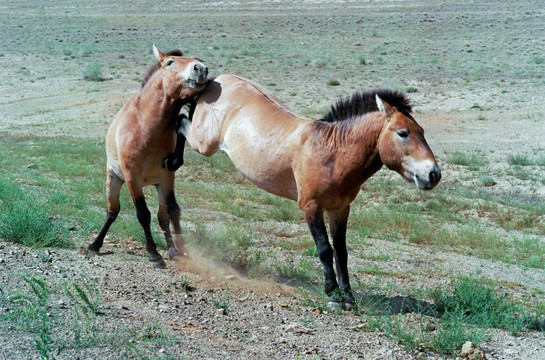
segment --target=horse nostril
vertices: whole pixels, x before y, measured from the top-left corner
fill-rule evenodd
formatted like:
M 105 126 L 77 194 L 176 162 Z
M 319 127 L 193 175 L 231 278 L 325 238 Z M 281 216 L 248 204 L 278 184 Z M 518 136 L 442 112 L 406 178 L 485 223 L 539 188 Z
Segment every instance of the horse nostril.
M 441 178 L 441 174 L 440 171 L 434 170 L 432 170 L 429 175 L 430 182 L 434 184 L 438 183 Z

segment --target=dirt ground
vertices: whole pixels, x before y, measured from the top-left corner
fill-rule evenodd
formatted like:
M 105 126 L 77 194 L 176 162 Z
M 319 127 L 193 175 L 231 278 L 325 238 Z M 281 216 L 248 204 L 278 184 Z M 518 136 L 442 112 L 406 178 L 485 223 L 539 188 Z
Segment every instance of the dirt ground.
M 52 293 L 53 315 L 73 316 L 60 289 L 68 279 L 94 280 L 102 287 L 104 314 L 97 319 L 104 337 L 119 336 L 121 341 L 140 341 L 132 346 L 85 347 L 65 350 L 54 358 L 71 359 L 163 358 L 248 359 L 392 359 L 449 358 L 432 353 L 410 352 L 380 332 L 369 332 L 363 318 L 351 313 L 335 314 L 323 312 L 309 305 L 302 290 L 267 279 L 258 280 L 242 278 L 232 270 L 208 263 L 203 255 L 194 252 L 192 260 L 179 264 L 169 263 L 166 270 L 154 270 L 147 261 L 144 250 L 129 239 L 126 244 L 105 243 L 104 256 L 88 258 L 74 249 L 31 249 L 0 239 L 0 289 L 24 288 L 21 274 L 45 279 L 56 291 Z M 149 52 L 142 53 L 143 43 L 162 36 L 177 45 L 176 39 L 168 36 L 170 15 L 143 0 L 133 8 L 127 9 L 128 21 L 107 13 L 121 14 L 123 6 L 99 2 L 50 3 L 41 7 L 25 1 L 0 3 L 3 20 L 0 29 L 0 134 L 13 137 L 40 136 L 102 140 L 112 118 L 125 101 L 140 88 L 137 79 L 154 60 Z M 407 84 L 419 89 L 409 95 L 415 104 L 415 117 L 426 130 L 426 138 L 440 160 L 453 151 L 485 151 L 493 168 L 502 166 L 508 153 L 543 154 L 545 147 L 545 98 L 545 65 L 535 72 L 521 75 L 510 68 L 501 73 L 482 74 L 468 85 L 478 74 L 455 77 L 438 73 L 419 78 L 413 74 Z M 453 275 L 476 274 L 500 282 L 519 284 L 515 289 L 506 290 L 518 296 L 545 292 L 545 271 L 412 245 L 371 239 L 379 253 L 393 254 L 386 268 L 398 272 L 408 272 L 425 287 L 443 284 Z M 234 22 L 247 5 L 252 9 L 247 21 L 278 21 L 289 14 L 290 5 L 284 2 L 213 2 L 185 11 L 193 2 L 180 2 L 170 11 L 189 21 L 189 30 L 175 36 L 188 43 L 193 55 L 199 56 L 200 45 L 217 37 L 224 42 L 253 26 L 242 20 L 231 34 L 228 26 L 213 28 L 224 17 Z M 285 78 L 273 81 L 267 63 L 241 74 L 265 85 L 291 108 L 311 117 L 339 97 L 363 85 L 329 64 L 323 71 L 343 79 L 340 86 L 310 85 L 297 80 L 322 71 L 322 66 L 300 66 L 294 61 L 295 70 L 287 68 Z M 418 19 L 454 26 L 452 17 L 479 17 L 484 5 L 468 1 L 450 2 L 444 7 L 432 0 L 415 3 L 388 1 L 369 2 L 361 9 L 356 2 L 305 1 L 310 10 L 304 18 L 305 9 L 295 6 L 295 14 L 308 21 L 290 41 L 306 43 L 305 27 L 339 13 L 347 17 L 350 11 L 391 11 L 395 15 L 414 11 Z M 502 23 L 508 33 L 494 48 L 528 46 L 513 52 L 528 51 L 525 62 L 545 57 L 543 24 L 534 19 L 545 18 L 540 2 L 519 2 L 515 11 L 507 0 L 488 15 L 501 16 L 497 22 L 490 19 L 481 28 L 463 30 L 476 35 L 489 25 L 500 35 Z M 499 330 L 491 330 L 491 339 L 480 345 L 488 359 L 545 359 L 545 333 L 530 331 L 514 336 Z M 31 334 L 14 333 L 8 328 L 0 327 L 0 359 L 39 358 Z M 496 193 L 518 192 L 545 201 L 545 188 L 506 177 L 497 179 Z M 82 67 L 95 57 L 104 64 L 107 81 L 93 82 L 82 80 Z M 160 324 L 175 341 L 150 341 L 147 347 L 141 345 L 151 324 Z M 238 59 L 225 63 L 219 54 L 209 65 L 214 74 L 240 71 Z M 446 163 L 443 169 L 443 186 L 454 186 L 466 176 Z M 370 85 L 381 84 L 380 71 L 367 73 Z M 273 36 L 265 31 L 251 40 L 275 43 Z M 370 261 L 350 257 L 350 267 L 370 266 Z M 377 26 L 379 40 L 373 45 L 379 48 L 389 39 L 379 37 L 386 30 Z M 86 44 L 94 44 L 90 57 L 80 55 Z M 120 328 L 133 329 L 137 336 L 120 336 Z M 336 39 L 331 37 L 331 58 L 336 59 Z M 208 29 L 204 38 L 196 39 L 199 29 Z M 367 63 L 380 64 L 380 58 L 369 57 Z M 228 297 L 227 310 L 217 305 Z M 530 19 L 522 29 L 516 26 L 525 18 Z M 504 64 L 494 59 L 482 58 L 484 62 Z M 205 46 L 206 52 L 218 52 L 213 46 Z M 129 23 L 138 20 L 138 32 Z M 164 18 L 161 28 L 152 24 Z M 482 42 L 494 40 L 494 32 Z M 92 233 L 80 244 L 92 241 Z M 306 224 L 297 224 L 298 229 L 306 229 Z M 291 30 L 281 29 L 282 37 Z

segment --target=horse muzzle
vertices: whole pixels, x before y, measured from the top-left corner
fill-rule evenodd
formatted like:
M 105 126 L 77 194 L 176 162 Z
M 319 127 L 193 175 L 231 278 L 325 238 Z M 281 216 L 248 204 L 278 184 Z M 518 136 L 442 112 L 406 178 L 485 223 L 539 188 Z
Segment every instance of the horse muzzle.
M 405 173 L 404 175 L 408 180 L 413 181 L 420 190 L 431 190 L 438 184 L 441 179 L 441 171 L 439 166 L 434 162 L 430 160 L 424 160 L 420 161 L 412 161 L 409 166 L 405 169 Z
M 441 178 L 441 171 L 438 165 L 436 163 L 432 169 L 426 172 L 415 174 L 413 174 L 413 179 L 415 183 L 420 190 L 430 190 L 434 188 L 439 182 Z
M 204 64 L 197 60 L 189 66 L 191 69 L 187 81 L 190 87 L 194 90 L 198 91 L 202 91 L 207 84 L 208 74 L 208 68 Z

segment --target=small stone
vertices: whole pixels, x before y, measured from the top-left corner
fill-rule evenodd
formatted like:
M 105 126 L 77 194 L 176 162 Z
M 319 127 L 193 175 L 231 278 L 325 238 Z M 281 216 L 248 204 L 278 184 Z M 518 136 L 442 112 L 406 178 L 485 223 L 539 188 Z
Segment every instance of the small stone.
M 227 315 L 227 312 L 225 308 L 220 308 L 218 309 L 217 309 L 216 313 L 219 315 Z
M 477 348 L 472 342 L 468 341 L 462 346 L 461 355 L 462 357 L 469 360 L 485 360 L 487 359 L 483 351 Z
M 468 354 L 476 349 L 475 345 L 472 342 L 468 341 L 463 344 L 461 354 L 463 356 L 467 356 Z

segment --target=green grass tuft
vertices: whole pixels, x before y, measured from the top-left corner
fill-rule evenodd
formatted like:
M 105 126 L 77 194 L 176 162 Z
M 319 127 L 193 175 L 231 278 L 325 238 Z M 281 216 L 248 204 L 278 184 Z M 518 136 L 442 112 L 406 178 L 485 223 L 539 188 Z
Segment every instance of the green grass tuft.
M 532 327 L 537 319 L 532 319 L 521 306 L 516 304 L 511 300 L 494 292 L 492 288 L 470 277 L 464 277 L 459 279 L 453 280 L 449 287 L 434 289 L 431 294 L 437 309 L 445 312 L 446 318 L 461 315 L 465 317 L 464 322 L 485 328 L 496 328 L 505 329 L 514 334 Z
M 105 80 L 102 70 L 102 66 L 103 65 L 98 62 L 94 62 L 86 66 L 83 72 L 83 79 L 89 81 L 100 82 Z
M 2 179 L 0 182 L 0 202 L 2 209 L 0 213 L 0 237 L 4 238 L 23 245 L 36 248 L 53 246 L 64 247 L 69 245 L 65 228 L 61 224 L 62 218 L 55 218 L 52 211 L 51 197 L 44 197 L 23 188 L 6 180 Z
M 534 165 L 534 161 L 524 154 L 520 154 L 512 155 L 511 154 L 507 156 L 507 162 L 511 165 L 527 166 Z

